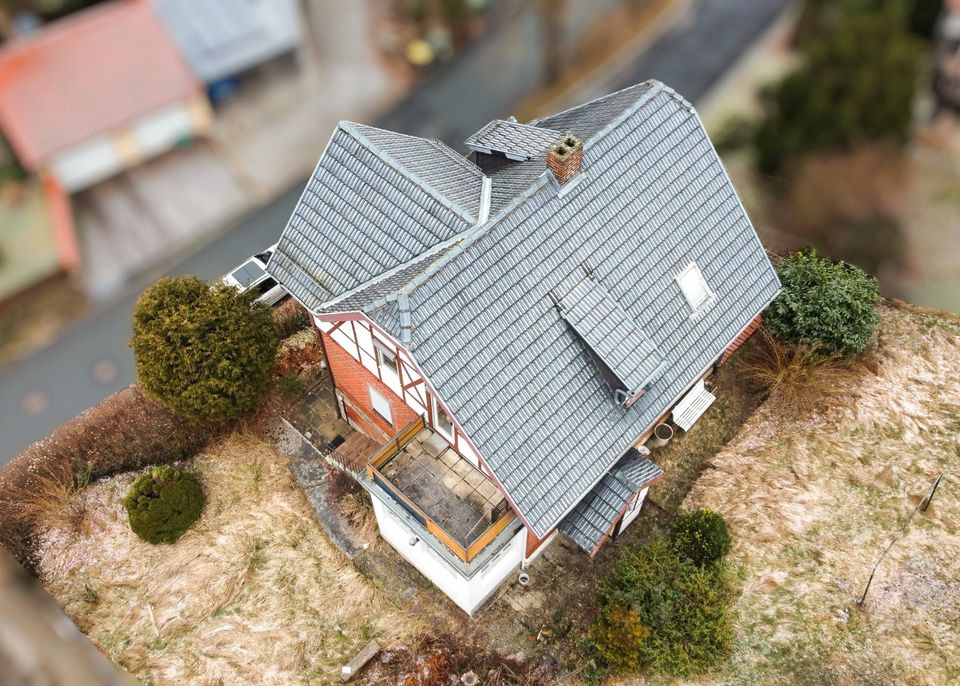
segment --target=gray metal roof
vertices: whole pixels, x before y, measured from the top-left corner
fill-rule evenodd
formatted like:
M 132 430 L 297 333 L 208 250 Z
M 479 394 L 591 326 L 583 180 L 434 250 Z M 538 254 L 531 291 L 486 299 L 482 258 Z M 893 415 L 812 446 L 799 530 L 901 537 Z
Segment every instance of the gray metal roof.
M 636 439 L 673 404 L 780 289 L 776 275 L 698 117 L 688 103 L 663 84 L 649 82 L 565 114 L 567 123 L 550 126 L 585 138 L 583 175 L 562 194 L 551 173 L 540 173 L 521 194 L 492 214 L 488 222 L 452 238 L 451 246 L 395 292 L 366 302 L 363 310 L 399 339 L 404 318 L 410 319 L 411 352 L 534 532 L 543 538 L 599 483 Z M 549 297 L 582 272 L 586 261 L 596 280 L 632 320 L 639 322 L 666 364 L 643 397 L 626 410 L 614 403 L 600 371 Z M 674 276 L 695 259 L 717 299 L 704 311 L 692 315 Z M 612 113 L 614 119 L 586 138 L 575 122 L 594 127 Z M 361 192 L 357 211 L 366 211 L 367 198 Z M 393 259 L 395 268 L 413 258 Z
M 632 396 L 646 387 L 661 370 L 664 360 L 651 341 L 636 323 L 610 295 L 604 288 L 583 273 L 571 287 L 553 295 L 561 315 L 573 328 L 602 365 L 614 374 L 620 385 L 616 386 Z
M 296 0 L 177 0 L 153 0 L 160 16 L 194 72 L 202 80 L 208 82 L 238 74 L 271 58 L 296 49 L 301 39 L 298 9 Z
M 627 503 L 630 496 L 663 474 L 663 470 L 647 457 L 641 455 L 635 450 L 631 450 L 574 508 L 560 523 L 557 528 L 568 536 L 589 554 L 595 551 Z
M 501 120 L 494 120 L 466 139 L 465 144 L 474 151 L 490 154 L 496 152 L 504 154 L 509 158 L 522 161 L 545 156 L 547 148 L 561 138 L 564 132 L 552 130 L 548 128 L 522 124 L 515 121 Z
M 309 308 L 318 308 L 326 302 L 413 261 L 460 234 L 477 222 L 483 173 L 439 143 L 395 134 L 348 122 L 339 123 L 287 225 L 267 270 Z M 451 184 L 459 184 L 455 192 L 448 194 Z

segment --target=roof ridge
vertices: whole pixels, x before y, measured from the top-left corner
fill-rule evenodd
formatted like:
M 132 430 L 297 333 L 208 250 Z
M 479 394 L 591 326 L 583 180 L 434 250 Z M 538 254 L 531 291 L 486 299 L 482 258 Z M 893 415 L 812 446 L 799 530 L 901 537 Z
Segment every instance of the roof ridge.
M 369 129 L 392 135 L 435 144 L 439 141 L 396 132 L 346 120 L 341 120 L 338 124 L 338 128 L 354 138 L 376 156 L 399 171 L 442 205 L 459 216 L 472 225 L 477 222 L 478 217 L 472 215 L 470 211 L 456 203 L 432 185 L 423 180 L 420 176 L 411 171 L 408 167 L 384 150 L 366 135 L 362 129 Z
M 491 231 L 500 220 L 527 200 L 546 183 L 552 178 L 546 171 L 523 192 L 517 196 L 486 222 L 470 228 L 461 234 L 462 239 L 455 248 L 446 252 L 422 272 L 406 283 L 370 304 L 369 309 L 371 311 L 395 300 L 400 295 L 409 296 L 453 259 L 462 253 L 483 236 Z M 593 142 L 601 139 L 652 99 L 656 94 L 667 91 L 677 93 L 658 80 L 649 80 L 641 84 L 651 86 L 638 99 L 606 126 L 585 142 L 584 147 Z M 637 87 L 633 86 L 616 92 L 611 95 Z M 595 100 L 584 105 L 592 104 Z M 543 129 L 547 127 L 535 127 Z
M 605 94 L 592 100 L 582 103 L 566 109 L 536 118 L 526 124 L 538 128 L 550 128 L 541 126 L 540 123 L 547 119 L 578 111 L 593 105 L 599 102 L 612 99 L 619 94 L 646 86 L 665 85 L 655 79 L 649 79 L 638 84 L 634 84 L 613 92 Z
M 643 83 L 651 86 L 639 96 L 636 101 L 615 117 L 602 128 L 587 139 L 584 143 L 584 150 L 592 146 L 604 138 L 612 131 L 622 124 L 635 114 L 638 110 L 649 102 L 658 94 L 668 91 L 675 94 L 675 92 L 660 81 L 654 80 L 649 80 Z

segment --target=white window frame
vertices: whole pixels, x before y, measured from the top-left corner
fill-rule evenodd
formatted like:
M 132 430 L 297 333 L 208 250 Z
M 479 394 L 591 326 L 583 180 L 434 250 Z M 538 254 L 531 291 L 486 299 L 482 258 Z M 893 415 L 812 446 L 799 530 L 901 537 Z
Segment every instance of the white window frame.
M 392 427 L 393 423 L 392 412 L 392 407 L 388 398 L 383 395 L 371 385 L 368 384 L 368 393 L 370 400 L 371 406 L 375 413 L 390 424 Z
M 675 279 L 686 301 L 694 314 L 701 312 L 713 302 L 716 297 L 714 292 L 710 287 L 697 263 L 692 261 L 676 275 Z M 692 292 L 692 287 L 696 288 L 703 293 Z M 696 279 L 698 283 L 691 283 L 689 279 Z
M 456 431 L 456 427 L 451 416 L 443 408 L 435 395 L 432 395 L 432 401 L 433 423 L 435 429 L 443 436 L 452 442 Z M 446 416 L 450 423 L 450 432 L 448 433 L 443 429 L 439 421 L 439 415 L 441 412 Z
M 387 377 L 392 381 L 399 382 L 399 356 L 394 352 L 389 350 L 387 346 L 375 338 L 373 338 L 373 346 L 376 352 L 377 358 L 377 362 L 383 377 Z M 385 357 L 393 360 L 396 370 L 382 361 Z

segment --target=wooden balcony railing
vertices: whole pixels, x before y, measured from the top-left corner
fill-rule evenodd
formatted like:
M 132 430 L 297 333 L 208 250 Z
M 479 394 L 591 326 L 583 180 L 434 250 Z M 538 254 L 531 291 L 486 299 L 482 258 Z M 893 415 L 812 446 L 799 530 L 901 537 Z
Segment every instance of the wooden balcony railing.
M 431 534 L 441 541 L 460 559 L 466 563 L 472 560 L 503 531 L 517 516 L 510 510 L 497 512 L 497 517 L 484 532 L 467 547 L 462 546 L 437 524 L 419 507 L 408 498 L 389 480 L 378 469 L 401 450 L 426 426 L 423 417 L 419 417 L 402 429 L 396 436 L 381 447 L 370 459 L 367 464 L 368 477 L 393 496 L 398 503 Z

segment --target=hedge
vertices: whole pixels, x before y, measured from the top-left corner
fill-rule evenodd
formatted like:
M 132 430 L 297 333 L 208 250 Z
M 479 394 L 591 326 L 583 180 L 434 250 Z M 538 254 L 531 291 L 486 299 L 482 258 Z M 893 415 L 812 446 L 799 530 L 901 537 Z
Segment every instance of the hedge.
M 212 438 L 227 429 L 230 425 L 215 425 L 192 421 L 176 414 L 148 397 L 135 385 L 111 395 L 99 404 L 58 428 L 46 438 L 32 445 L 0 470 L 0 543 L 29 570 L 34 570 L 33 543 L 36 522 L 24 504 L 24 498 L 56 483 L 82 482 L 116 473 L 141 469 L 146 466 L 173 462 L 193 456 Z

